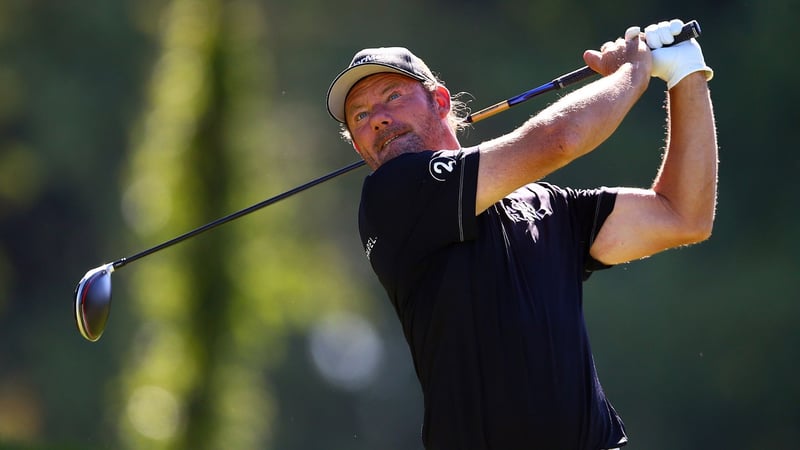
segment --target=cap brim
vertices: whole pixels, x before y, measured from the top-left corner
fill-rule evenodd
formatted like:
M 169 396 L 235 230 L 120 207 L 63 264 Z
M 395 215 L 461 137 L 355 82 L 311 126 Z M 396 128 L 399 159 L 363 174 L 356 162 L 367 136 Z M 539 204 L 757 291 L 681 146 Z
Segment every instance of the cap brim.
M 420 81 L 425 79 L 410 72 L 387 65 L 378 63 L 365 63 L 345 70 L 337 76 L 332 83 L 328 91 L 327 98 L 328 111 L 333 118 L 339 122 L 346 123 L 344 107 L 345 101 L 348 94 L 352 87 L 362 79 L 368 76 L 379 73 L 396 73 L 404 75 Z

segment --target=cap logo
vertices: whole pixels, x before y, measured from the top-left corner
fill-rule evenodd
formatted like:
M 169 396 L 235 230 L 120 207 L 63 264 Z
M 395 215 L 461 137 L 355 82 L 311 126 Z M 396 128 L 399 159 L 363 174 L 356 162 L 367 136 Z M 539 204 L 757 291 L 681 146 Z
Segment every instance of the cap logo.
M 378 60 L 378 59 L 377 55 L 365 55 L 354 63 L 353 65 L 358 65 Z

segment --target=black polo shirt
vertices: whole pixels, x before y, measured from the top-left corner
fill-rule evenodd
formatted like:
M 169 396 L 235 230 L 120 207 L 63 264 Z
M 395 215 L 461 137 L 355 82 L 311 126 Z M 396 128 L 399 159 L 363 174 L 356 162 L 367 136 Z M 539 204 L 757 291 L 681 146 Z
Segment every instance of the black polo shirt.
M 403 155 L 391 160 L 364 180 L 359 218 L 360 231 L 366 254 L 400 318 L 424 396 L 425 412 L 422 439 L 428 450 L 500 449 L 593 450 L 618 447 L 627 441 L 623 424 L 605 396 L 597 378 L 582 310 L 582 283 L 592 269 L 603 267 L 589 256 L 591 241 L 613 208 L 615 195 L 605 190 L 571 190 L 537 182 L 517 190 L 476 217 L 475 208 L 479 154 L 476 148 L 459 151 L 427 152 Z

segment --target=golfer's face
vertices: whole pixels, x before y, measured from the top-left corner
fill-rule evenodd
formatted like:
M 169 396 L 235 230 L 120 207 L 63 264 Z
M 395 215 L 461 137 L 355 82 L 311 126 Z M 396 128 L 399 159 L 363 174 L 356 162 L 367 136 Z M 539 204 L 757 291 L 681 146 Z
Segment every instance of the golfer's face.
M 384 73 L 370 76 L 358 82 L 349 93 L 345 103 L 345 113 L 348 127 L 357 150 L 369 165 L 375 169 L 385 162 L 401 154 L 439 148 L 437 128 L 441 126 L 441 118 L 437 113 L 431 93 L 419 82 L 404 75 Z

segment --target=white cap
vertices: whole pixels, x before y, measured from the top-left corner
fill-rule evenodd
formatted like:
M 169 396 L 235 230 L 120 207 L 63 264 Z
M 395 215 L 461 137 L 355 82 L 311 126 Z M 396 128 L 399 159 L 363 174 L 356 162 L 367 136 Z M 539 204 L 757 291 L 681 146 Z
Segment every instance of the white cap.
M 379 73 L 398 73 L 423 82 L 428 81 L 436 83 L 436 78 L 425 63 L 407 49 L 402 47 L 382 47 L 361 50 L 354 56 L 349 66 L 336 77 L 329 88 L 327 95 L 327 103 L 328 111 L 333 118 L 339 122 L 346 123 L 344 108 L 345 101 L 349 92 L 356 83 L 367 76 Z

